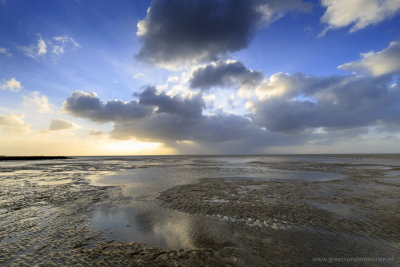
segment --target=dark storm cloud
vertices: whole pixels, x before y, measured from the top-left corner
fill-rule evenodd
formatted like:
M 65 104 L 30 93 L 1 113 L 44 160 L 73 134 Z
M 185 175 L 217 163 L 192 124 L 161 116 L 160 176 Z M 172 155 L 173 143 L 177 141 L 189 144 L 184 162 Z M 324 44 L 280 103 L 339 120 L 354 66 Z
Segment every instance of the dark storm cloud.
M 153 87 L 147 87 L 137 96 L 140 100 L 127 103 L 120 101 L 111 101 L 104 103 L 94 94 L 75 92 L 66 101 L 63 106 L 64 110 L 72 115 L 102 122 L 113 121 L 113 129 L 110 133 L 111 138 L 120 139 L 136 138 L 136 139 L 163 143 L 180 151 L 208 153 L 263 153 L 264 149 L 271 146 L 284 146 L 310 144 L 333 144 L 340 140 L 354 140 L 372 130 L 379 132 L 397 131 L 400 120 L 400 86 L 391 84 L 391 76 L 370 77 L 364 76 L 338 76 L 316 77 L 298 73 L 293 75 L 278 73 L 264 80 L 259 87 L 259 98 L 254 104 L 254 113 L 246 115 L 234 115 L 221 112 L 213 115 L 203 115 L 204 104 L 200 93 L 191 97 L 171 96 L 157 90 Z M 278 93 L 268 95 L 278 89 Z
M 147 14 L 146 18 L 138 23 L 138 30 L 137 35 L 142 43 L 142 47 L 137 55 L 138 59 L 158 65 L 175 65 L 185 61 L 190 63 L 217 59 L 218 56 L 246 48 L 258 28 L 263 24 L 267 24 L 280 17 L 288 10 L 305 11 L 310 10 L 312 4 L 297 0 L 190 0 L 153 0 Z
M 75 91 L 63 104 L 62 110 L 65 112 L 77 117 L 86 118 L 98 122 L 103 122 L 127 120 L 144 117 L 152 112 L 152 108 L 141 105 L 137 101 L 125 102 L 118 100 L 109 101 L 104 104 L 100 100 L 95 93 L 91 93 L 91 94 L 79 91 Z
M 305 141 L 306 135 L 300 135 L 294 136 L 277 134 L 268 132 L 255 125 L 248 119 L 242 116 L 227 114 L 220 114 L 212 116 L 202 116 L 198 118 L 185 119 L 174 114 L 162 113 L 164 114 L 155 114 L 149 118 L 130 121 L 123 121 L 115 123 L 110 137 L 117 139 L 123 139 L 136 138 L 147 141 L 153 141 L 165 143 L 167 146 L 180 149 L 181 150 L 191 146 L 186 143 L 181 143 L 181 141 L 193 141 L 198 146 L 197 150 L 207 153 L 217 153 L 222 151 L 225 153 L 253 153 L 256 151 L 262 151 L 267 146 L 300 144 Z
M 153 106 L 157 107 L 157 113 L 164 113 L 175 114 L 179 115 L 183 117 L 198 117 L 202 115 L 202 110 L 205 106 L 205 104 L 201 96 L 202 95 L 197 95 L 192 98 L 183 98 L 179 96 L 175 96 L 171 97 L 163 93 L 157 93 L 157 91 L 154 87 L 148 86 L 139 96 L 139 104 L 146 106 Z
M 283 75 L 274 81 L 274 86 L 285 86 L 285 92 L 277 96 L 270 97 L 258 102 L 256 106 L 256 112 L 252 117 L 256 124 L 264 127 L 273 132 L 290 133 L 301 132 L 307 129 L 321 127 L 335 129 L 347 129 L 366 126 L 372 126 L 378 122 L 385 123 L 400 122 L 400 118 L 396 115 L 400 113 L 400 91 L 398 86 L 389 86 L 392 79 L 390 76 L 376 78 L 363 76 L 337 76 L 318 78 L 301 74 L 291 75 Z
M 256 125 L 248 118 L 242 116 L 222 113 L 210 116 L 201 114 L 204 104 L 200 94 L 189 98 L 177 96 L 169 96 L 161 92 L 157 92 L 154 87 L 147 87 L 142 93 L 138 94 L 139 101 L 126 103 L 119 101 L 109 101 L 104 104 L 96 95 L 77 91 L 72 94 L 63 104 L 63 110 L 69 114 L 99 122 L 113 122 L 113 129 L 111 133 L 111 138 L 120 139 L 136 138 L 141 140 L 162 142 L 171 147 L 178 147 L 183 148 L 181 141 L 192 141 L 201 146 L 204 151 L 218 151 L 218 149 L 232 153 L 248 153 L 242 149 L 247 148 L 249 154 L 268 145 L 298 144 L 305 136 L 289 137 L 267 132 Z
M 192 78 L 189 82 L 191 88 L 208 89 L 215 86 L 226 87 L 234 86 L 234 84 L 253 86 L 254 87 L 261 82 L 264 76 L 261 72 L 253 71 L 246 68 L 242 63 L 238 61 L 232 62 L 227 62 L 219 61 L 219 62 L 202 67 L 194 71 Z
M 130 122 L 120 122 L 114 126 L 113 136 L 118 136 L 122 138 L 135 136 L 142 138 L 148 138 L 154 140 L 171 142 L 182 140 L 192 140 L 208 142 L 222 142 L 226 140 L 233 140 L 243 138 L 243 133 L 253 127 L 249 120 L 240 116 L 230 115 L 203 116 L 196 118 L 187 118 L 185 119 L 175 114 L 162 113 L 164 114 L 155 114 L 150 118 L 142 120 L 136 120 L 134 123 Z

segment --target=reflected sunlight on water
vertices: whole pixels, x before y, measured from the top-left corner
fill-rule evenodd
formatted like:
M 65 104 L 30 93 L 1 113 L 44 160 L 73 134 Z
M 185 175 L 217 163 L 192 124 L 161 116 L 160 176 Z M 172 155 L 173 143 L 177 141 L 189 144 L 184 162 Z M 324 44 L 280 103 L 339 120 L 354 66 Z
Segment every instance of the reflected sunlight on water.
M 128 241 L 143 242 L 150 246 L 156 246 L 164 248 L 194 248 L 193 233 L 199 224 L 205 225 L 210 224 L 216 225 L 215 220 L 208 217 L 197 215 L 192 215 L 161 207 L 155 200 L 159 193 L 174 186 L 197 182 L 200 178 L 216 178 L 268 180 L 290 180 L 325 181 L 345 178 L 342 174 L 316 171 L 276 170 L 262 164 L 248 163 L 260 159 L 260 157 L 154 157 L 150 159 L 145 158 L 141 161 L 132 161 L 133 168 L 107 172 L 88 176 L 92 184 L 98 186 L 121 186 L 123 196 L 130 198 L 130 203 L 97 208 L 91 218 L 91 226 L 95 229 L 105 230 L 109 238 L 121 241 Z M 279 157 L 279 161 L 274 157 L 273 162 L 288 161 L 286 157 Z M 271 158 L 261 158 L 269 162 Z M 228 228 L 222 225 L 221 229 Z M 128 166 L 125 161 L 124 167 Z

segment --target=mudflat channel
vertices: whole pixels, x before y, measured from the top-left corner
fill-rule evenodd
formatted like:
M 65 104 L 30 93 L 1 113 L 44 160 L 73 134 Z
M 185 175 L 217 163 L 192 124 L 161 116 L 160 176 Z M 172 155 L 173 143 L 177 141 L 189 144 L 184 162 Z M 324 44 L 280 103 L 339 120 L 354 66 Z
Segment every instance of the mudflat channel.
M 400 155 L 288 155 L 284 156 L 231 156 L 111 157 L 83 157 L 38 161 L 9 161 L 0 163 L 0 265 L 9 266 L 29 265 L 48 266 L 54 265 L 111 266 L 289 266 L 297 265 L 318 266 L 325 264 L 341 266 L 399 266 L 400 259 Z

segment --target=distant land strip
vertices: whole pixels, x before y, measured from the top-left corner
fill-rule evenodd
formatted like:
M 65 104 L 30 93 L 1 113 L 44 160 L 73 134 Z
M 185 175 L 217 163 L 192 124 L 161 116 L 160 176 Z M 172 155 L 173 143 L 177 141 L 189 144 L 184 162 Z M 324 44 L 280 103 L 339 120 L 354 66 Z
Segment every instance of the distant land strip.
M 62 156 L 0 156 L 0 161 L 4 161 L 19 160 L 44 160 L 61 159 L 70 159 L 70 157 Z

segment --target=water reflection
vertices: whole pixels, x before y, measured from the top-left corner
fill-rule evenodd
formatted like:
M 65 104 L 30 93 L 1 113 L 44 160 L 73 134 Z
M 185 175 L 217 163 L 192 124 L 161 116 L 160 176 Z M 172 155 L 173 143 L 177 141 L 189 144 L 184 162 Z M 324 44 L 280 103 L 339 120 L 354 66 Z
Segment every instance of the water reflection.
M 157 197 L 158 193 L 168 188 L 173 186 L 195 182 L 197 179 L 201 177 L 201 174 L 194 174 L 191 170 L 191 168 L 183 168 L 175 167 L 165 168 L 154 167 L 150 168 L 129 170 L 124 170 L 117 172 L 112 172 L 105 175 L 104 174 L 88 176 L 92 183 L 92 184 L 101 186 L 108 185 L 118 185 L 122 188 L 124 196 L 132 198 L 136 200 L 153 200 Z
M 165 158 L 160 157 L 147 160 L 135 161 L 130 165 L 125 161 L 122 170 L 88 176 L 93 185 L 117 185 L 121 186 L 124 197 L 128 197 L 132 200 L 127 204 L 100 207 L 96 209 L 91 219 L 91 226 L 96 229 L 105 230 L 109 238 L 120 241 L 145 243 L 149 246 L 155 246 L 165 248 L 194 248 L 201 238 L 203 241 L 205 236 L 213 236 L 210 240 L 219 235 L 218 240 L 223 240 L 222 235 L 229 236 L 227 231 L 229 222 L 210 217 L 198 215 L 192 215 L 160 207 L 155 199 L 160 192 L 174 186 L 196 182 L 201 178 L 231 178 L 272 180 L 279 179 L 292 180 L 323 181 L 340 179 L 345 176 L 335 173 L 282 170 L 276 170 L 262 164 L 254 164 L 250 163 L 257 158 L 253 157 L 207 157 Z
M 165 248 L 195 248 L 192 236 L 193 223 L 196 223 L 195 216 L 159 207 L 155 202 L 134 201 L 129 205 L 117 206 L 107 206 L 96 209 L 93 215 L 91 223 L 93 228 L 105 230 L 109 238 L 120 241 L 131 242 L 131 241 L 145 243 L 149 246 L 155 246 Z
M 175 249 L 184 248 L 195 248 L 193 237 L 193 233 L 194 225 L 200 221 L 204 223 L 207 219 L 202 216 L 196 216 L 160 207 L 155 200 L 158 193 L 172 186 L 180 184 L 189 183 L 195 181 L 196 176 L 190 175 L 192 168 L 181 168 L 173 167 L 173 169 L 167 168 L 152 168 L 129 170 L 124 170 L 117 172 L 113 172 L 106 175 L 96 175 L 89 177 L 93 184 L 98 185 L 120 185 L 124 196 L 132 199 L 130 203 L 116 206 L 110 206 L 100 207 L 95 210 L 91 220 L 91 226 L 95 229 L 106 230 L 108 238 L 120 241 L 131 242 L 139 242 L 144 243 L 149 246 L 155 246 L 163 248 L 171 248 Z

